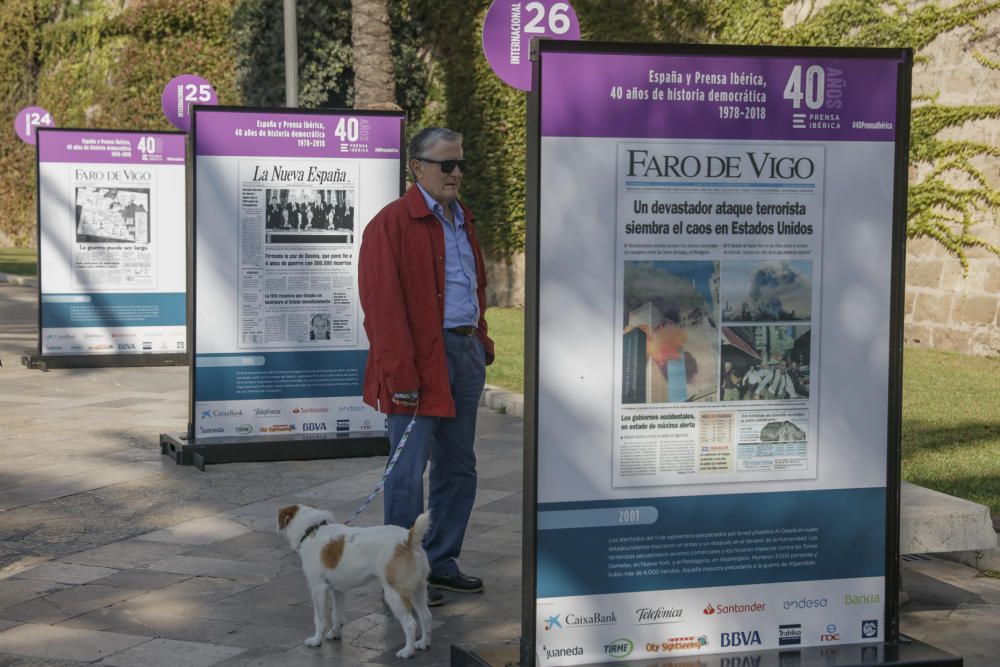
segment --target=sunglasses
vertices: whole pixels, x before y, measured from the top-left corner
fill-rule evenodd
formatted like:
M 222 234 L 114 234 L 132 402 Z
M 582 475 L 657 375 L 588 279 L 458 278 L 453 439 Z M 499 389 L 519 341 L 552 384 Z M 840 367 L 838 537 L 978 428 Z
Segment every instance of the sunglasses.
M 442 172 L 449 175 L 457 166 L 462 174 L 466 171 L 467 163 L 466 159 L 450 160 L 437 160 L 425 158 L 414 158 L 424 162 L 438 164 L 440 167 Z

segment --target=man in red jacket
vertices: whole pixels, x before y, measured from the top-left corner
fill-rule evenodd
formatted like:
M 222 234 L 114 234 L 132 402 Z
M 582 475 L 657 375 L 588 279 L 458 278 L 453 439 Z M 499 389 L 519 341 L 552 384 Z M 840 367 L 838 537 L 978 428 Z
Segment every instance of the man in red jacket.
M 364 401 L 388 415 L 389 438 L 394 452 L 410 420 L 417 414 L 406 447 L 385 485 L 384 523 L 409 528 L 423 509 L 423 472 L 430 459 L 429 502 L 432 523 L 424 542 L 431 566 L 430 586 L 468 594 L 483 591 L 483 580 L 460 572 L 457 561 L 476 494 L 477 477 L 474 445 L 477 409 L 485 381 L 485 366 L 493 361 L 493 342 L 487 335 L 484 262 L 472 225 L 472 214 L 457 198 L 465 167 L 461 135 L 443 128 L 425 128 L 410 141 L 408 166 L 417 184 L 377 214 L 364 230 L 359 259 L 359 291 L 370 346 L 364 384 Z

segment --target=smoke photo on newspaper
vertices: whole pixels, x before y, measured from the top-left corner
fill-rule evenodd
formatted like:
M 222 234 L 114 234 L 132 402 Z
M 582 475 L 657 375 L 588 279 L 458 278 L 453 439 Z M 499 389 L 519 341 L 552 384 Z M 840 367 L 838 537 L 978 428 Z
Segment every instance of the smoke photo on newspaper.
M 127 188 L 76 186 L 75 191 L 75 209 L 76 243 L 84 243 L 145 244 L 150 242 L 150 188 Z
M 719 261 L 626 261 L 624 267 L 623 354 L 623 404 L 673 403 L 714 400 L 717 391 L 719 299 Z

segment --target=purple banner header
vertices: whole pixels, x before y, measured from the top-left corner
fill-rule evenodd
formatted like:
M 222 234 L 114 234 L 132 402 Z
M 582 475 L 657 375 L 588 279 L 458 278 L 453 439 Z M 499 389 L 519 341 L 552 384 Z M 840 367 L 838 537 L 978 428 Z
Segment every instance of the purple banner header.
M 180 134 L 168 134 L 160 132 L 128 131 L 53 130 L 42 129 L 38 133 L 38 152 L 40 162 L 57 162 L 107 164 L 173 164 L 183 167 L 185 163 L 185 136 Z
M 195 156 L 249 156 L 399 159 L 400 151 L 402 116 L 334 114 L 307 114 L 200 109 L 195 111 Z
M 541 134 L 545 136 L 836 141 L 895 141 L 898 60 L 887 59 L 763 56 L 669 55 L 541 52 Z

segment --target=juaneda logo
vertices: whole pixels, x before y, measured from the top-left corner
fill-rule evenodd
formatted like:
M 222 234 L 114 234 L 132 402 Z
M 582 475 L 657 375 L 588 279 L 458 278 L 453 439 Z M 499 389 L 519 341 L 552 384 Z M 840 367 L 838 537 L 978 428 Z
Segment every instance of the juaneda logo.
M 559 648 L 549 649 L 543 645 L 542 647 L 547 659 L 550 659 L 558 657 L 581 656 L 584 654 L 583 648 L 579 646 L 568 648 Z
M 846 605 L 879 604 L 880 600 L 880 595 L 876 593 L 874 594 L 857 595 L 845 594 L 844 603 Z
M 779 625 L 778 632 L 778 641 L 779 645 L 797 645 L 801 644 L 801 638 L 802 634 L 801 629 L 801 624 L 789 624 L 787 625 Z
M 554 628 L 563 628 L 559 619 L 559 615 L 554 615 L 548 617 L 544 622 L 544 630 L 547 631 Z
M 820 641 L 823 642 L 839 641 L 841 636 L 837 632 L 837 626 L 834 624 L 827 624 L 825 633 L 820 635 Z
M 203 434 L 216 433 L 224 433 L 224 427 L 207 427 L 201 426 L 203 427 L 199 427 L 199 432 Z
M 718 604 L 714 606 L 710 603 L 703 609 L 703 614 L 708 615 L 721 614 L 719 615 L 746 613 L 756 613 L 763 612 L 766 607 L 766 603 L 755 602 L 743 604 L 741 603 L 735 604 Z
M 604 655 L 618 659 L 622 659 L 630 655 L 634 649 L 634 644 L 630 639 L 624 638 L 620 638 L 604 645 Z
M 740 631 L 730 632 L 725 632 L 721 633 L 720 646 L 725 647 L 732 647 L 753 646 L 761 644 L 761 639 L 758 630 L 754 630 L 747 632 Z
M 639 625 L 656 624 L 676 622 L 680 621 L 683 614 L 683 609 L 659 607 L 655 609 L 649 607 L 636 609 L 634 613 L 636 617 L 635 623 Z

